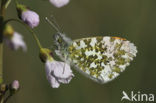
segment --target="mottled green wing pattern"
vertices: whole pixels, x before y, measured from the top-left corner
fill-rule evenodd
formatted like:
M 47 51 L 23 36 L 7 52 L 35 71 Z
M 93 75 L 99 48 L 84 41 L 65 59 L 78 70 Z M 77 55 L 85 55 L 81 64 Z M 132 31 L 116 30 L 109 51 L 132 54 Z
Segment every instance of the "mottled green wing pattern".
M 124 39 L 117 37 L 111 37 L 105 36 L 107 37 L 97 37 L 85 38 L 73 41 L 73 42 L 69 47 L 68 49 L 69 53 L 69 57 L 71 61 L 78 70 L 82 72 L 88 77 L 96 81 L 101 83 L 105 83 L 112 80 L 118 76 L 119 74 L 125 70 L 126 66 L 128 66 L 133 59 L 133 57 L 135 57 L 137 52 L 136 48 L 133 43 L 131 43 L 128 41 Z
M 127 40 L 119 37 L 111 37 L 107 36 L 101 37 L 93 37 L 78 39 L 73 41 L 67 37 L 63 34 L 59 33 L 61 34 L 57 34 L 55 38 L 55 43 L 58 48 L 58 49 L 55 50 L 56 54 L 63 60 L 66 62 L 70 63 L 74 68 L 89 78 L 99 83 L 105 83 L 110 81 L 116 78 L 119 74 L 125 70 L 125 69 L 130 63 L 136 55 L 137 52 L 136 47 L 134 44 Z

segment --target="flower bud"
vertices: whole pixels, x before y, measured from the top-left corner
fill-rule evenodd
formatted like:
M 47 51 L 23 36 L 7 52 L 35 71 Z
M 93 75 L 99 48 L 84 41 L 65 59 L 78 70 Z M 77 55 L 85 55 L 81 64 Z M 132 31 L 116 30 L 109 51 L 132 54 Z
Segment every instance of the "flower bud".
M 15 93 L 19 91 L 20 87 L 19 82 L 18 80 L 14 80 L 10 85 L 9 87 L 10 95 L 14 95 Z
M 49 0 L 51 4 L 52 4 L 57 7 L 60 8 L 68 4 L 70 0 Z
M 14 80 L 11 85 L 11 88 L 16 91 L 19 89 L 20 85 L 19 86 L 19 81 L 18 80 Z
M 32 28 L 33 28 L 39 25 L 40 20 L 39 19 L 39 15 L 35 12 L 27 8 L 25 5 L 17 4 L 16 8 L 17 8 L 19 18 Z

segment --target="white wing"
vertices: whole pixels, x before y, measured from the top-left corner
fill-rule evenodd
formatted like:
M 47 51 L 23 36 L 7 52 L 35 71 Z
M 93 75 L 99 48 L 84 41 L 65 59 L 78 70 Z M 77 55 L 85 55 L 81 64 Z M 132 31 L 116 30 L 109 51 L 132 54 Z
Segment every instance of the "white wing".
M 133 59 L 133 57 L 135 57 L 137 52 L 136 47 L 133 43 L 131 43 L 127 40 L 117 37 L 110 37 L 106 36 L 104 37 L 96 37 L 84 38 L 72 41 L 71 40 L 69 44 L 69 41 L 65 38 L 66 39 L 60 38 L 63 39 L 65 43 L 61 43 L 63 44 L 68 44 L 68 46 L 58 46 L 61 48 L 56 50 L 56 54 L 63 60 L 70 63 L 71 64 L 75 67 L 75 69 L 89 78 L 99 83 L 103 83 L 102 84 L 110 81 L 116 78 L 122 72 L 123 72 Z M 65 60 L 65 56 L 69 56 L 67 58 L 67 60 Z M 56 41 L 59 44 L 58 42 Z

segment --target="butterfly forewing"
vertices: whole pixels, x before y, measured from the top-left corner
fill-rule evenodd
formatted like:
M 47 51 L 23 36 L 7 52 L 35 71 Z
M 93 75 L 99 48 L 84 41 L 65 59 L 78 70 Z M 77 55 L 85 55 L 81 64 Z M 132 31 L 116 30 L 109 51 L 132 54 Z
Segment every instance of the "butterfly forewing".
M 112 80 L 118 76 L 119 74 L 125 70 L 126 66 L 128 66 L 133 59 L 133 57 L 135 57 L 137 52 L 136 48 L 133 43 L 131 43 L 125 39 L 117 37 L 110 37 L 107 36 L 103 37 L 97 37 L 85 38 L 77 40 L 74 40 L 72 44 L 68 47 L 69 54 L 69 58 L 76 68 L 88 77 L 96 81 L 101 83 L 105 83 Z
M 119 76 L 119 74 L 125 70 L 125 69 L 130 63 L 136 55 L 137 52 L 136 47 L 134 44 L 127 40 L 119 37 L 111 37 L 107 36 L 101 37 L 94 37 L 84 38 L 78 39 L 73 41 L 71 40 L 63 34 L 58 34 L 56 39 L 55 37 L 55 43 L 58 48 L 55 52 L 61 59 L 71 64 L 72 64 L 72 66 L 80 72 L 91 79 L 100 83 L 105 83 L 112 80 L 118 76 Z

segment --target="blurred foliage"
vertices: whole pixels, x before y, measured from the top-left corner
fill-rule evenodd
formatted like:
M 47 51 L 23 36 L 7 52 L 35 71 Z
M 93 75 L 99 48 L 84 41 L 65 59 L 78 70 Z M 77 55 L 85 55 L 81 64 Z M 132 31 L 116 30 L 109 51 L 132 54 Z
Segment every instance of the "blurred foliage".
M 4 69 L 5 81 L 8 83 L 15 79 L 20 81 L 21 88 L 20 92 L 11 98 L 8 103 L 121 103 L 122 92 L 123 90 L 129 93 L 132 91 L 144 93 L 156 93 L 155 89 L 156 85 L 154 78 L 156 78 L 156 69 L 155 65 L 156 59 L 155 60 L 156 54 L 156 31 L 155 27 L 156 23 L 156 5 L 155 7 L 156 1 L 154 0 L 72 0 L 68 5 L 64 7 L 59 9 L 50 4 L 48 0 L 20 0 L 20 2 L 28 6 L 35 11 L 39 13 L 41 21 L 39 27 L 34 29 L 44 47 L 51 47 L 53 42 L 52 36 L 56 32 L 45 22 L 45 17 L 50 17 L 50 15 L 54 15 L 57 20 L 58 24 L 62 27 L 64 32 L 70 37 L 74 39 L 91 36 L 101 35 L 118 36 L 126 38 L 136 44 L 138 48 L 138 52 L 137 56 L 125 72 L 122 73 L 118 78 L 111 82 L 103 85 L 98 84 L 88 79 L 74 70 L 75 76 L 69 85 L 63 85 L 58 89 L 52 89 L 49 84 L 47 80 L 45 75 L 44 64 L 40 60 L 38 56 L 39 55 L 39 51 L 34 40 L 33 39 L 31 34 L 20 24 L 13 22 L 11 23 L 17 31 L 23 35 L 28 47 L 28 52 L 24 53 L 20 50 L 16 52 L 12 51 L 5 46 L 4 53 Z M 13 4 L 12 2 L 8 9 L 7 14 L 7 18 L 17 18 L 14 2 Z

